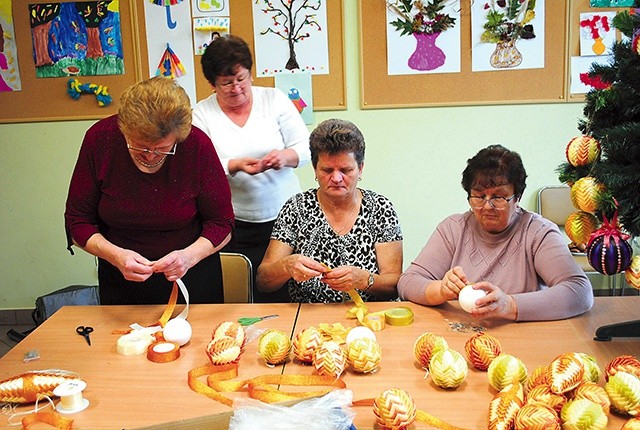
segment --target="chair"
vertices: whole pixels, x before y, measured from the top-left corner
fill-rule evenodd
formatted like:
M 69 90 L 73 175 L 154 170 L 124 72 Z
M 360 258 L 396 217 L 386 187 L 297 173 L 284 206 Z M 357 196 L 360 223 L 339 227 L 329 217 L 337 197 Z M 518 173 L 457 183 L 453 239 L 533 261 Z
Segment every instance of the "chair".
M 224 303 L 253 303 L 252 293 L 253 274 L 251 261 L 245 255 L 238 253 L 220 252 L 222 271 L 224 299 Z
M 577 211 L 571 200 L 571 188 L 567 186 L 561 185 L 559 186 L 546 186 L 540 189 L 538 193 L 537 206 L 537 212 L 545 218 L 557 224 L 561 232 L 565 232 L 564 226 L 567 219 L 571 214 Z M 573 257 L 578 264 L 587 275 L 594 275 L 605 276 L 596 271 L 589 263 L 586 253 L 572 252 Z M 612 294 L 615 294 L 616 284 L 616 275 L 611 276 L 607 276 L 607 283 Z M 567 237 L 568 242 L 571 240 Z

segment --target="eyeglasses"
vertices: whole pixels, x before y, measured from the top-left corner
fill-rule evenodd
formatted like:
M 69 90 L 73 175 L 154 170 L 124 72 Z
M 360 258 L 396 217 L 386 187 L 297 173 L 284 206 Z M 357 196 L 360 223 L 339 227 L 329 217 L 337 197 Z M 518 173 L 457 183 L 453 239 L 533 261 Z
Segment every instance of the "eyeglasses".
M 514 199 L 516 195 L 513 195 L 509 197 L 490 197 L 490 198 L 475 196 L 469 196 L 467 199 L 470 205 L 474 209 L 481 209 L 485 206 L 485 202 L 488 201 L 491 207 L 497 210 L 503 210 L 507 208 L 510 201 Z
M 229 81 L 218 84 L 215 85 L 219 87 L 225 92 L 228 92 L 232 90 L 235 85 L 242 87 L 248 82 L 250 82 L 251 73 L 248 70 L 244 75 L 239 77 L 234 80 Z
M 156 155 L 161 155 L 166 156 L 171 155 L 175 155 L 177 144 L 174 144 L 171 150 L 169 151 L 152 150 L 147 148 L 140 148 L 134 147 L 128 144 L 127 145 L 127 149 L 143 153 L 148 153 Z

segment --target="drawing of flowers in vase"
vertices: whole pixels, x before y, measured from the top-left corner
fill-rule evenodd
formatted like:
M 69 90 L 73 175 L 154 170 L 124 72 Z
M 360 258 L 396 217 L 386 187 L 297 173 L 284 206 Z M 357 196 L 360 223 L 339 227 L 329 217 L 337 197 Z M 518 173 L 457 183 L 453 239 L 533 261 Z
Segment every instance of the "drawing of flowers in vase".
M 490 58 L 490 65 L 494 68 L 500 69 L 518 67 L 522 62 L 523 58 L 515 43 L 522 39 L 531 39 L 535 38 L 534 28 L 530 22 L 535 18 L 535 0 L 493 0 L 484 4 L 484 9 L 487 10 L 486 21 L 483 26 L 484 30 L 481 35 L 481 42 L 496 44 L 495 48 Z
M 428 1 L 414 0 L 387 0 L 387 8 L 398 18 L 388 23 L 401 33 L 401 36 L 412 35 L 416 42 L 416 48 L 409 58 L 407 64 L 410 69 L 421 71 L 428 71 L 437 69 L 445 64 L 446 54 L 436 43 L 437 39 L 443 31 L 454 26 L 456 18 L 441 12 L 451 0 L 432 0 Z
M 580 55 L 601 55 L 605 54 L 607 50 L 607 46 L 611 46 L 615 41 L 615 32 L 611 25 L 611 20 L 614 18 L 605 12 L 596 14 L 586 13 L 580 15 L 580 25 L 581 29 L 580 42 Z

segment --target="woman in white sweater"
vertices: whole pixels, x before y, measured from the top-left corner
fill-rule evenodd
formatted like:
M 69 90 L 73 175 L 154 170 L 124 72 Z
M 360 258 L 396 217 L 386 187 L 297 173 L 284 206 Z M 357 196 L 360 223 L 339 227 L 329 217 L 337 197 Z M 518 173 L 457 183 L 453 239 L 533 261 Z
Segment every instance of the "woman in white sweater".
M 230 184 L 236 222 L 233 239 L 223 251 L 244 253 L 252 261 L 254 272 L 260 264 L 269 240 L 274 221 L 285 201 L 302 190 L 293 169 L 310 161 L 309 142 L 309 132 L 293 103 L 278 88 L 252 87 L 251 70 L 253 64 L 252 55 L 248 46 L 241 38 L 234 36 L 224 36 L 216 39 L 210 43 L 201 59 L 203 72 L 215 92 L 206 99 L 199 102 L 193 111 L 193 124 L 203 130 L 212 140 Z M 254 302 L 289 302 L 285 288 L 281 294 L 265 294 L 257 292 L 254 287 Z

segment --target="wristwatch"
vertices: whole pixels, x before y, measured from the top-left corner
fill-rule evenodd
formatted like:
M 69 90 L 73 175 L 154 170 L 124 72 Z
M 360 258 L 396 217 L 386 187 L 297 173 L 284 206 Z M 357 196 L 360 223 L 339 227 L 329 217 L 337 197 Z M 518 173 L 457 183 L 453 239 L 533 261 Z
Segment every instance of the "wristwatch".
M 369 274 L 367 286 L 363 291 L 366 291 L 371 288 L 374 283 L 374 274 L 370 272 L 369 273 Z

